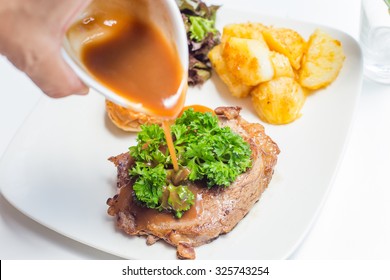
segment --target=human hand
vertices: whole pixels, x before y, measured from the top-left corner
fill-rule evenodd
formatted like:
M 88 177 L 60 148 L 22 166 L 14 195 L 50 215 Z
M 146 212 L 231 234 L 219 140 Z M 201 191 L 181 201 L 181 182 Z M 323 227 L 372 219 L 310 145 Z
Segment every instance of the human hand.
M 72 94 L 84 94 L 88 93 L 88 88 L 75 74 L 65 62 L 61 55 L 61 47 L 64 35 L 72 21 L 92 0 L 86 0 L 0 0 L 0 53 L 6 56 L 15 66 L 28 75 L 31 79 L 43 92 L 52 97 L 63 97 Z

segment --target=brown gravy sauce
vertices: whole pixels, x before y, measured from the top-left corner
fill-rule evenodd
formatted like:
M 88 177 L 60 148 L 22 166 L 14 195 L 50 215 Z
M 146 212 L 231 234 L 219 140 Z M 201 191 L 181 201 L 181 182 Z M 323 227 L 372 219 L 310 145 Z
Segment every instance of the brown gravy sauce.
M 116 10 L 108 16 L 111 25 L 107 25 L 107 14 L 103 13 L 92 14 L 78 23 L 85 29 L 92 29 L 97 25 L 104 25 L 109 34 L 94 40 L 88 40 L 81 49 L 81 59 L 88 70 L 94 77 L 111 90 L 134 103 L 140 103 L 152 114 L 168 119 L 163 124 L 169 151 L 171 155 L 174 171 L 179 169 L 176 155 L 171 135 L 169 119 L 175 119 L 183 110 L 186 88 L 181 92 L 177 92 L 185 74 L 181 66 L 177 52 L 153 23 L 136 16 L 132 17 L 127 13 Z M 133 192 L 130 186 L 120 188 L 120 192 L 114 199 L 109 211 L 116 213 L 129 211 L 136 218 L 136 228 L 147 228 L 149 223 L 170 223 L 179 221 L 172 214 L 142 207 L 133 202 Z M 203 212 L 202 191 L 199 187 L 189 187 L 196 197 L 195 204 L 187 211 L 183 215 L 180 221 L 194 219 Z M 214 112 L 210 108 L 200 105 L 186 106 L 200 112 Z M 166 100 L 177 100 L 168 104 Z
M 104 26 L 106 35 L 89 40 L 84 43 L 81 50 L 81 60 L 90 73 L 94 77 L 111 90 L 134 103 L 140 103 L 153 115 L 166 118 L 175 118 L 180 112 L 185 102 L 185 91 L 177 92 L 185 74 L 182 68 L 177 51 L 154 23 L 136 16 L 129 15 L 128 11 L 115 10 L 109 15 L 97 13 L 92 15 L 78 23 L 85 30 L 93 28 L 97 25 Z
M 179 169 L 178 162 L 175 150 L 170 127 L 171 123 L 170 121 L 163 121 L 162 125 L 164 132 L 168 148 L 171 158 L 173 166 L 174 171 L 178 171 Z
M 142 230 L 148 228 L 148 224 L 170 224 L 178 222 L 183 222 L 195 219 L 200 216 L 203 212 L 202 189 L 198 187 L 194 186 L 190 186 L 190 190 L 194 193 L 195 197 L 195 204 L 187 211 L 183 215 L 180 219 L 175 218 L 172 213 L 165 212 L 161 212 L 157 210 L 144 207 L 139 205 L 133 201 L 133 191 L 131 186 L 127 185 L 119 190 L 119 194 L 114 198 L 114 204 L 110 206 L 109 212 L 111 211 L 112 214 L 116 214 L 120 212 L 129 213 L 134 217 L 135 221 L 135 231 Z
M 133 204 L 133 206 L 130 211 L 136 218 L 136 225 L 138 229 L 147 228 L 149 224 L 169 224 L 179 222 L 184 222 L 188 220 L 196 219 L 203 211 L 202 195 L 196 189 L 190 189 L 195 195 L 195 204 L 187 211 L 183 215 L 180 219 L 175 218 L 172 213 L 163 212 L 159 212 L 158 210 L 141 207 L 137 205 Z
M 81 50 L 81 60 L 91 74 L 104 85 L 121 96 L 135 103 L 139 103 L 152 114 L 166 119 L 163 124 L 165 134 L 174 169 L 178 170 L 177 159 L 171 135 L 169 120 L 177 117 L 184 106 L 186 86 L 183 92 L 177 92 L 185 74 L 181 65 L 177 50 L 168 41 L 159 29 L 150 21 L 146 20 L 139 14 L 132 14 L 126 9 L 111 9 L 102 14 L 103 2 L 95 12 L 91 11 L 89 15 L 72 27 L 70 33 L 76 29 L 85 30 L 104 30 L 105 36 L 91 36 L 92 39 L 85 41 Z
M 172 213 L 160 212 L 158 210 L 146 208 L 139 205 L 133 201 L 133 191 L 131 186 L 127 185 L 119 190 L 119 194 L 115 197 L 115 201 L 108 211 L 114 215 L 119 212 L 130 213 L 135 219 L 135 224 L 136 228 L 135 231 L 141 230 L 147 228 L 149 224 L 156 224 L 182 222 L 198 218 L 203 212 L 203 204 L 202 195 L 204 191 L 202 187 L 192 185 L 188 186 L 195 196 L 195 204 L 187 211 L 183 215 L 180 219 L 175 218 Z M 167 139 L 168 147 L 172 156 L 173 155 L 172 161 L 174 166 L 174 170 L 178 170 L 177 160 L 170 131 L 171 122 L 166 120 L 163 124 L 164 131 Z M 197 112 L 210 112 L 214 114 L 214 110 L 202 105 L 190 105 L 183 108 L 182 112 L 180 114 L 185 110 L 192 108 Z

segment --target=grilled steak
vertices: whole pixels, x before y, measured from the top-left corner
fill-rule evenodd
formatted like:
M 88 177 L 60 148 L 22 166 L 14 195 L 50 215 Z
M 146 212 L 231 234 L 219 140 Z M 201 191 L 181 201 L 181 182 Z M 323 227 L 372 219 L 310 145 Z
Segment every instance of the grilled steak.
M 220 235 L 230 232 L 237 224 L 250 210 L 257 201 L 270 182 L 279 151 L 278 146 L 265 134 L 263 126 L 259 124 L 249 123 L 240 117 L 240 107 L 220 107 L 214 110 L 220 121 L 220 126 L 229 126 L 235 132 L 242 136 L 250 145 L 252 152 L 252 167 L 247 172 L 242 174 L 227 188 L 215 187 L 209 189 L 200 182 L 192 183 L 189 186 L 196 198 L 195 204 L 179 219 L 175 218 L 172 214 L 142 207 L 135 201 L 132 189 L 132 180 L 129 176 L 128 171 L 134 163 L 132 158 L 126 153 L 108 159 L 117 166 L 118 176 L 117 180 L 118 194 L 107 200 L 108 207 L 108 214 L 116 217 L 116 225 L 128 235 L 147 235 L 146 243 L 150 245 L 161 239 L 177 248 L 177 257 L 187 259 L 195 259 L 194 247 L 211 242 Z

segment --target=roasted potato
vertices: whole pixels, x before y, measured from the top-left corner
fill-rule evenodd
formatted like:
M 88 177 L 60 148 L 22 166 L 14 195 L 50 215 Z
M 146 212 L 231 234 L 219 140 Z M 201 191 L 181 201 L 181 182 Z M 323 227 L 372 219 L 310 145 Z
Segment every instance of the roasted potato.
M 224 26 L 222 34 L 222 43 L 226 40 L 231 37 L 235 37 L 247 39 L 254 39 L 264 41 L 263 34 L 262 35 L 263 30 L 267 28 L 266 26 L 260 23 L 257 23 L 249 22 L 247 23 L 230 24 L 225 26 Z
M 295 78 L 295 73 L 290 63 L 288 58 L 284 55 L 273 51 L 271 51 L 270 54 L 271 61 L 274 69 L 274 77 L 272 78 L 283 77 L 288 77 Z
M 292 29 L 269 27 L 259 23 L 243 23 L 226 25 L 223 30 L 221 44 L 213 48 L 208 55 L 215 71 L 226 85 L 233 96 L 241 98 L 251 95 L 253 106 L 262 121 L 272 124 L 287 124 L 301 117 L 301 111 L 306 99 L 306 91 L 320 88 L 326 86 L 336 78 L 343 64 L 345 57 L 340 42 L 320 30 L 315 30 L 308 42 L 297 32 Z
M 307 51 L 302 60 L 302 67 L 299 71 L 299 81 L 301 85 L 309 89 L 316 89 L 327 86 L 336 79 L 343 64 L 345 57 L 341 43 L 333 38 L 328 34 L 318 29 L 310 36 Z
M 247 97 L 253 87 L 245 85 L 240 81 L 232 74 L 228 70 L 226 66 L 225 62 L 222 57 L 221 52 L 222 45 L 217 45 L 209 52 L 208 57 L 210 60 L 214 69 L 223 82 L 226 84 L 231 94 L 236 97 L 241 98 Z
M 291 29 L 285 28 L 271 28 L 271 27 L 263 30 L 263 35 L 266 42 L 271 50 L 275 51 L 284 55 L 288 58 L 293 68 L 297 70 L 301 67 L 301 60 L 305 50 L 306 46 L 306 42 L 299 33 Z
M 253 89 L 251 93 L 254 107 L 260 119 L 267 123 L 280 125 L 289 123 L 295 120 L 301 116 L 300 112 L 306 100 L 306 96 L 301 86 L 293 78 L 287 77 L 279 77 L 270 81 L 262 83 Z
M 238 38 L 236 37 L 229 37 L 222 45 L 222 57 L 226 64 L 226 66 L 229 72 L 245 85 L 250 86 L 254 86 L 262 82 L 273 79 L 274 71 L 270 57 L 270 52 L 266 44 L 260 40 Z

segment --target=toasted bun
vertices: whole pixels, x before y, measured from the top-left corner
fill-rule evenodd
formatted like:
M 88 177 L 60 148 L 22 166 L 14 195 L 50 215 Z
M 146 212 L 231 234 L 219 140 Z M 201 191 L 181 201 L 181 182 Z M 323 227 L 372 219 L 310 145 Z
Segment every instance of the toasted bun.
M 144 124 L 157 124 L 162 125 L 162 119 L 155 117 L 150 116 L 143 113 L 137 112 L 127 108 L 122 107 L 110 101 L 106 100 L 106 109 L 109 119 L 119 128 L 125 131 L 132 132 L 140 131 L 140 126 Z

